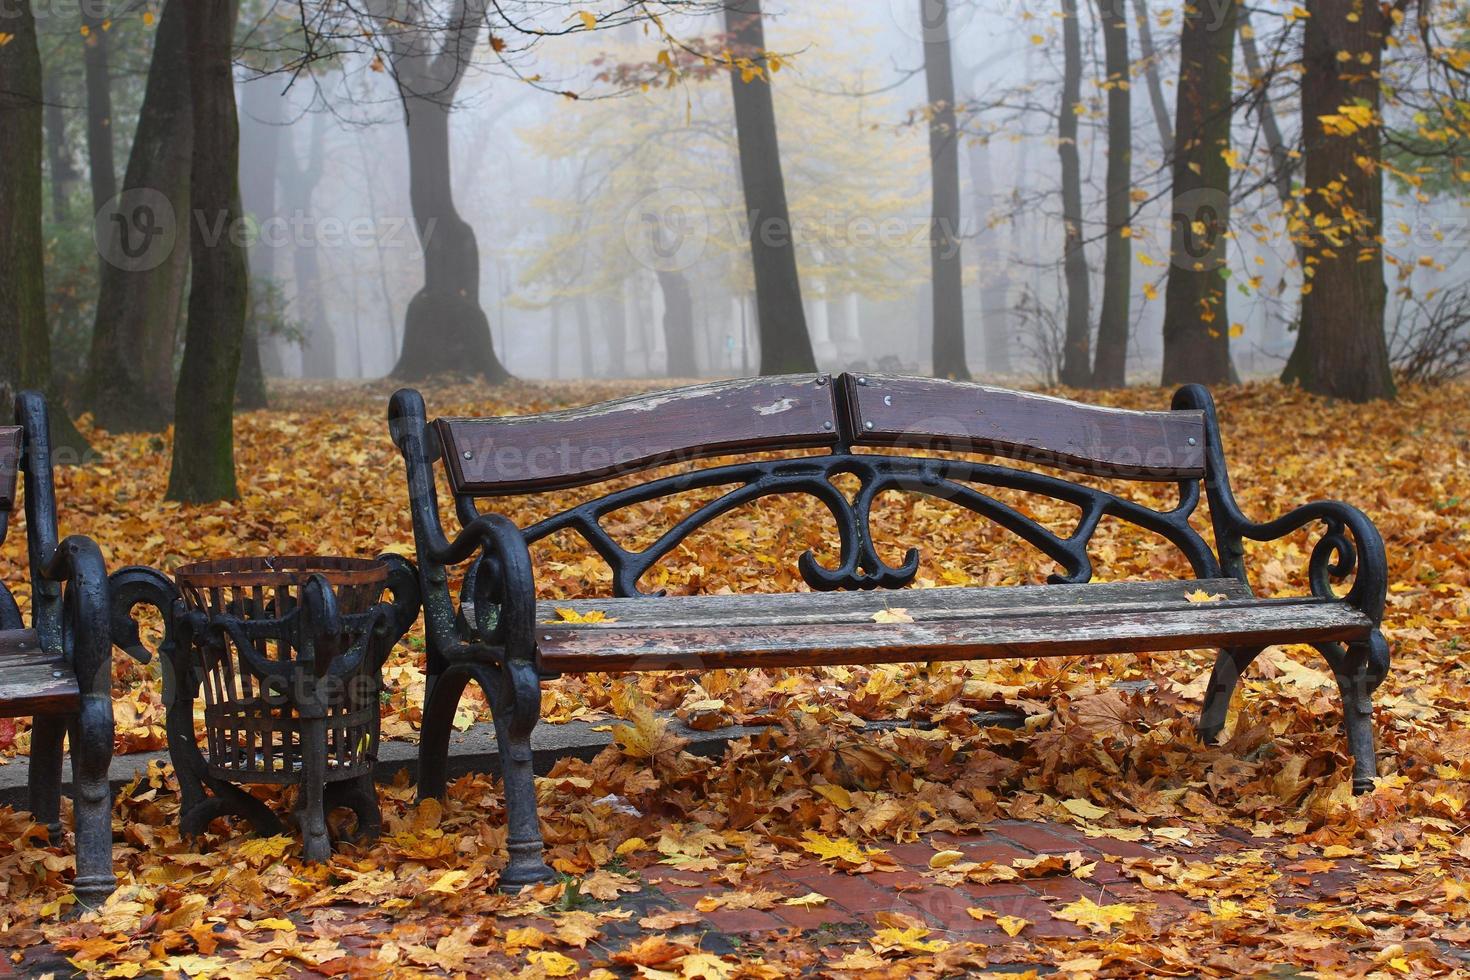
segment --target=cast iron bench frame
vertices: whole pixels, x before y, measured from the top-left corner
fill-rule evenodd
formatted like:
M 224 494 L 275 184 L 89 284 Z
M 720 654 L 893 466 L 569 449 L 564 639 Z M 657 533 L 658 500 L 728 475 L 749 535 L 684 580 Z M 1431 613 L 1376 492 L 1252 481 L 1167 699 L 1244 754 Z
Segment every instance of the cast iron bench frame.
M 28 775 L 29 808 L 36 822 L 45 826 L 53 843 L 61 841 L 60 804 L 65 739 L 70 743 L 76 846 L 74 892 L 80 904 L 95 908 L 115 889 L 112 855 L 112 797 L 108 774 L 113 751 L 112 667 L 109 622 L 109 584 L 103 556 L 92 539 L 76 534 L 59 541 L 47 406 L 41 393 L 26 390 L 15 397 L 15 426 L 0 427 L 0 544 L 5 539 L 9 515 L 16 505 L 17 470 L 24 473 L 24 509 L 31 584 L 31 625 L 28 629 L 9 589 L 0 581 L 0 717 L 33 717 Z
M 427 678 L 419 761 L 420 798 L 444 794 L 451 718 L 468 681 L 480 683 L 491 706 L 504 771 L 509 859 L 500 884 L 507 889 L 549 879 L 537 813 L 530 735 L 539 718 L 541 680 L 563 673 L 1100 654 L 1218 647 L 1197 731 L 1208 742 L 1220 734 L 1239 674 L 1269 645 L 1309 642 L 1326 658 L 1341 691 L 1355 793 L 1371 789 L 1376 772 L 1371 696 L 1389 669 L 1389 651 L 1380 629 L 1388 586 L 1383 538 L 1362 511 L 1338 501 L 1315 501 L 1262 524 L 1247 519 L 1232 494 L 1212 396 L 1198 384 L 1179 389 L 1168 412 L 1125 411 L 967 383 L 918 378 L 843 375 L 784 376 L 705 384 L 536 416 L 428 420 L 420 393 L 401 389 L 389 403 L 390 432 L 405 459 L 426 626 Z M 872 623 L 872 597 L 807 594 L 651 598 L 638 586 L 642 576 L 700 527 L 766 494 L 814 495 L 832 514 L 841 540 L 838 567 L 826 568 L 809 551 L 800 556 L 799 573 L 816 593 L 902 588 L 918 574 L 917 548 L 895 567 L 878 555 L 869 531 L 869 508 L 890 489 L 942 497 L 1012 532 L 1061 566 L 1044 587 L 911 590 L 903 603 L 922 607 L 913 624 Z M 529 545 L 565 529 L 579 533 L 610 567 L 615 599 L 587 603 L 617 621 L 598 624 L 555 622 L 548 604 L 538 609 Z M 1165 539 L 1184 553 L 1196 577 L 1171 583 L 1091 584 L 1090 539 L 1104 516 L 1122 520 Z M 476 505 L 480 498 L 574 488 L 672 463 L 784 450 L 826 450 L 825 454 L 741 461 L 669 475 L 601 494 L 523 528 Z M 1320 525 L 1309 561 L 1310 598 L 1254 599 L 1245 563 L 1245 542 L 1276 540 L 1310 525 Z M 602 527 L 603 517 L 631 505 L 718 486 L 729 489 L 692 510 L 643 550 L 627 550 Z M 1036 471 L 958 456 L 975 452 L 1095 476 L 1178 484 L 1178 505 L 1159 511 L 1095 486 Z M 1079 516 L 1070 534 L 1057 534 L 981 488 L 989 486 L 1035 494 L 1075 505 Z M 441 525 L 434 466 L 442 460 L 462 530 L 450 541 Z M 1208 500 L 1215 548 L 1189 522 L 1202 497 Z M 455 605 L 447 568 L 471 560 Z M 1226 595 L 1219 603 L 1189 603 L 1184 592 L 1201 587 Z M 831 481 L 842 473 L 858 479 L 851 498 Z M 889 454 L 900 447 L 926 450 L 926 456 Z M 1332 584 L 1352 577 L 1351 587 L 1339 597 Z

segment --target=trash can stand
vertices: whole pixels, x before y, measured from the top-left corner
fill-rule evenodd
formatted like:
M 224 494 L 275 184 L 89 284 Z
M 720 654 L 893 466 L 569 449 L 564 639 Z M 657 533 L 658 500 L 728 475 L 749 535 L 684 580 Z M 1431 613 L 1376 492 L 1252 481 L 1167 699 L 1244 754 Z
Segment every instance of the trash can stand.
M 371 592 L 374 599 L 386 588 L 393 601 L 353 603 L 353 586 L 335 588 L 320 574 L 305 576 L 292 597 L 279 600 L 258 588 L 246 592 L 245 607 L 214 602 L 152 568 L 131 565 L 111 575 L 113 642 L 136 658 L 149 659 L 132 614 L 137 605 L 151 606 L 161 613 L 165 631 L 158 652 L 161 661 L 168 747 L 180 788 L 181 832 L 198 836 L 220 815 L 245 817 L 259 835 L 281 834 L 283 826 L 271 809 L 240 786 L 246 783 L 295 783 L 300 787 L 295 819 L 303 835 L 305 858 L 324 861 L 331 852 L 323 815 L 338 806 L 350 807 L 358 817 L 357 837 L 376 835 L 381 821 L 372 777 L 379 730 L 378 701 L 381 665 L 418 616 L 419 591 L 415 566 L 401 556 L 386 554 L 377 558 L 387 573 Z M 245 707 L 219 695 L 218 669 L 234 670 L 258 696 L 258 702 Z M 195 700 L 204 694 L 208 755 L 199 747 L 194 727 Z M 353 679 L 372 688 L 357 691 L 355 712 L 332 693 L 349 691 Z M 255 740 L 238 741 L 240 728 L 252 730 L 278 751 L 255 752 Z M 327 752 L 329 722 L 338 749 L 328 768 Z M 350 612 L 339 610 L 338 593 L 344 592 Z M 325 559 L 274 559 L 283 562 L 320 562 Z

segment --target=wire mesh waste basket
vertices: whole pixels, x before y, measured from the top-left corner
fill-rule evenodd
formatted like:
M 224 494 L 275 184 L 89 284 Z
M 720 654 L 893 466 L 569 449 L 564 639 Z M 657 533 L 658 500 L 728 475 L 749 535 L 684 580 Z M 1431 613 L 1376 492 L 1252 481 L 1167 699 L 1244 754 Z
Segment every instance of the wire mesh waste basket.
M 166 693 L 168 741 L 182 793 L 181 824 L 185 833 L 201 833 L 215 817 L 231 812 L 248 818 L 260 833 L 280 833 L 280 824 L 268 808 L 238 786 L 242 784 L 295 784 L 300 788 L 293 817 L 302 834 L 306 859 L 325 860 L 332 850 L 324 815 L 337 805 L 356 812 L 358 837 L 377 834 L 381 819 L 372 777 L 379 739 L 380 670 L 387 654 L 418 616 L 419 598 L 413 564 L 389 554 L 378 559 L 323 557 L 228 558 L 184 565 L 174 573 L 179 596 L 172 608 L 174 682 Z M 194 701 L 204 699 L 204 750 L 200 751 L 194 732 Z

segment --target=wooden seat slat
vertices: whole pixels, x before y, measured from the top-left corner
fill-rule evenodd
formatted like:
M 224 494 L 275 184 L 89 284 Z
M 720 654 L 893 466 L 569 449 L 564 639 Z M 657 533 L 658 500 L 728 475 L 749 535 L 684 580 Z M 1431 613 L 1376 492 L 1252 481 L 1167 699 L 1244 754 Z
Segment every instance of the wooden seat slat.
M 76 713 L 80 706 L 80 692 L 75 674 L 61 657 L 47 654 L 40 648 L 38 634 L 33 630 L 11 630 L 0 632 L 0 717 L 20 717 Z M 52 676 L 59 671 L 60 677 Z
M 905 623 L 849 622 L 740 625 L 720 623 L 697 627 L 613 626 L 591 630 L 571 624 L 537 626 L 538 664 L 547 672 L 611 671 L 766 666 L 771 667 L 1109 654 L 1219 647 L 1249 647 L 1291 643 L 1364 640 L 1375 626 L 1364 614 L 1344 604 L 1316 599 L 1257 599 L 1191 603 L 1181 598 L 1175 603 L 1122 604 L 999 611 L 986 615 Z
M 576 629 L 607 629 L 639 626 L 670 627 L 819 624 L 870 621 L 877 611 L 902 607 L 917 619 L 954 618 L 1009 612 L 1022 613 L 1122 605 L 1170 606 L 1184 602 L 1186 593 L 1199 591 L 1232 599 L 1250 599 L 1250 591 L 1236 578 L 1193 581 L 1130 581 L 1067 586 L 965 587 L 917 589 L 883 592 L 787 593 L 673 596 L 538 602 L 537 622 Z M 567 608 L 580 616 L 601 611 L 606 619 L 592 623 L 563 621 L 558 611 Z

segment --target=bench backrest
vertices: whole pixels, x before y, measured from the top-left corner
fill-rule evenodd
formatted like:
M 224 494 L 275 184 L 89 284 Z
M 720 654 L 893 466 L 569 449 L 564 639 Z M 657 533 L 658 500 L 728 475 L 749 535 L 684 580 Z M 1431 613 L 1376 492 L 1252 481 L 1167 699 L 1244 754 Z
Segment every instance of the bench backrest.
M 0 426 L 0 543 L 5 539 L 9 515 L 14 508 L 17 501 L 17 491 L 19 464 L 23 441 L 23 429 L 19 426 Z
M 798 375 L 710 383 L 544 414 L 485 418 L 439 418 L 435 424 L 454 492 L 473 498 L 569 488 L 673 462 L 761 451 L 854 447 L 898 447 L 995 455 L 1095 475 L 1150 481 L 1194 480 L 1205 473 L 1205 422 L 1199 411 L 1149 412 L 1109 408 L 964 382 L 891 376 L 845 374 L 833 379 L 826 375 Z
M 710 383 L 539 415 L 471 419 L 442 417 L 435 423 L 455 493 L 479 497 L 574 487 L 672 462 L 765 450 L 835 447 L 841 438 L 831 379 L 825 375 L 798 375 Z
M 1158 481 L 1200 478 L 1205 472 L 1205 422 L 1200 411 L 1136 411 L 1084 404 L 1048 396 L 943 379 L 843 374 L 840 379 L 852 442 L 856 445 L 963 451 L 994 455 L 1096 475 Z

